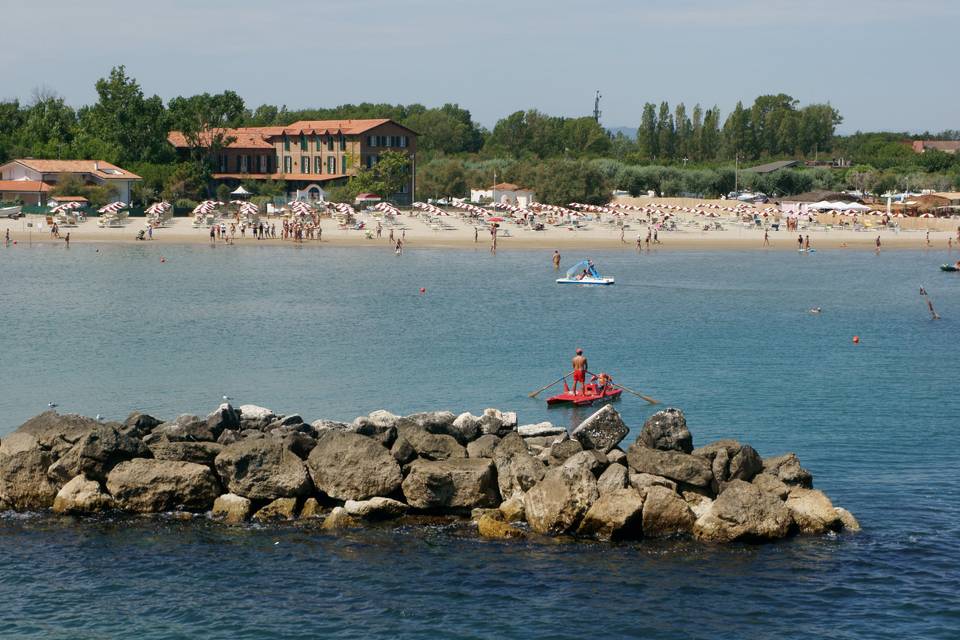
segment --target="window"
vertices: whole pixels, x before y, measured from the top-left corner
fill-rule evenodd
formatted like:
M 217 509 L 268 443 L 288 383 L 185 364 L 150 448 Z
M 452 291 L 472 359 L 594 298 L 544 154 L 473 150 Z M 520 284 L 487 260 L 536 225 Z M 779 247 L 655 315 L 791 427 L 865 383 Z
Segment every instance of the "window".
M 322 160 L 320 156 L 314 156 L 314 173 L 318 174 L 322 174 Z
M 405 182 L 401 187 L 399 193 L 405 194 L 408 193 L 409 189 L 409 183 Z
M 327 138 L 327 148 L 330 152 L 334 150 L 334 143 L 332 135 L 328 135 Z
M 340 160 L 340 164 L 341 172 L 342 173 L 346 174 L 348 171 L 348 160 L 346 156 L 342 156 Z
M 300 148 L 303 152 L 308 150 L 306 137 L 304 134 L 300 134 Z
M 345 136 L 341 133 L 339 136 L 340 150 L 346 150 L 346 141 Z
M 305 174 L 310 174 L 310 158 L 307 156 L 301 156 L 300 164 L 301 172 Z
M 332 174 L 336 174 L 336 158 L 332 156 L 328 156 L 327 161 L 327 173 Z
M 292 160 L 291 156 L 284 156 L 283 163 L 284 169 L 284 173 L 292 173 Z
M 400 136 L 400 142 L 399 147 L 403 148 L 407 147 L 407 142 L 408 140 L 407 136 Z
M 289 139 L 286 134 L 284 134 L 283 138 L 284 150 L 289 152 L 290 148 L 290 143 Z
M 377 145 L 377 136 L 371 135 L 369 136 L 368 137 L 368 145 L 371 147 L 376 147 Z
M 235 159 L 235 163 L 237 173 L 242 171 L 242 156 L 236 156 Z
M 268 167 L 268 156 L 261 155 L 258 162 L 259 168 L 259 173 L 266 173 L 268 170 L 267 165 Z

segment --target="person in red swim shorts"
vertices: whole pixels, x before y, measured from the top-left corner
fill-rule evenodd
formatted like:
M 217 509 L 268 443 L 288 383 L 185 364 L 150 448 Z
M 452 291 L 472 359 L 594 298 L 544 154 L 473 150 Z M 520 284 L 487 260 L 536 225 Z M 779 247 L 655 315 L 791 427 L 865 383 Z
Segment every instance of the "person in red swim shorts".
M 581 393 L 585 393 L 585 377 L 588 366 L 587 358 L 583 354 L 582 349 L 578 348 L 575 356 L 572 360 L 573 374 L 573 393 L 577 395 L 577 386 L 579 382 Z

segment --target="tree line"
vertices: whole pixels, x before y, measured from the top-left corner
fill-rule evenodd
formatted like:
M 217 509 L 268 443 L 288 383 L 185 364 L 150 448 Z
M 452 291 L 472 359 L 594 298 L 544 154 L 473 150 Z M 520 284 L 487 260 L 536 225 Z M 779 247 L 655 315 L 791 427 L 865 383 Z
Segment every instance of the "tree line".
M 158 95 L 146 96 L 140 84 L 120 65 L 95 83 L 97 101 L 75 109 L 50 90 L 38 90 L 26 104 L 16 99 L 0 101 L 0 162 L 14 157 L 95 158 L 113 162 L 144 177 L 133 196 L 141 203 L 158 197 L 188 201 L 211 196 L 212 153 L 199 142 L 203 136 L 214 136 L 214 146 L 228 144 L 222 128 L 285 125 L 300 120 L 390 118 L 419 133 L 417 165 L 418 197 L 467 196 L 471 187 L 489 186 L 495 177 L 534 188 L 543 202 L 606 201 L 612 190 L 717 196 L 741 185 L 775 194 L 794 193 L 818 186 L 876 191 L 893 188 L 960 188 L 960 157 L 940 152 L 914 153 L 905 142 L 919 136 L 895 132 L 835 134 L 842 115 L 829 104 L 803 104 L 787 94 L 758 96 L 749 106 L 739 102 L 725 117 L 718 107 L 648 102 L 638 110 L 636 134 L 611 133 L 591 117 L 558 117 L 534 110 L 518 111 L 503 117 L 489 131 L 476 122 L 468 110 L 452 102 L 438 107 L 365 103 L 295 110 L 266 104 L 251 108 L 235 91 L 179 96 L 164 102 Z M 736 178 L 733 166 L 780 158 L 815 159 L 847 158 L 854 166 L 837 170 L 789 170 L 766 176 L 743 172 Z M 346 198 L 359 189 L 374 190 L 396 180 L 404 168 L 399 158 L 375 172 L 361 172 L 346 189 L 334 189 L 334 196 Z M 189 158 L 180 158 L 165 139 L 171 129 L 181 130 L 194 144 Z M 265 198 L 284 194 L 283 182 L 248 181 L 244 186 Z M 929 137 L 960 138 L 960 132 L 949 131 Z

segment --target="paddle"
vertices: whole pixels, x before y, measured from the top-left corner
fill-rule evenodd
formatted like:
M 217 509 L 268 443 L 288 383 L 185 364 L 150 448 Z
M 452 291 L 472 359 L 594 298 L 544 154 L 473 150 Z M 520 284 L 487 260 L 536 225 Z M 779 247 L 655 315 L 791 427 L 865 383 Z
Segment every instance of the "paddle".
M 610 381 L 610 385 L 621 389 L 639 397 L 644 400 L 650 404 L 659 404 L 658 401 L 650 397 L 628 388 L 620 384 Z M 597 374 L 588 371 L 590 375 L 594 376 Z
M 639 397 L 644 400 L 650 404 L 660 404 L 657 400 L 642 394 L 617 383 L 610 382 L 610 384 L 621 389 Z
M 572 374 L 568 373 L 557 380 L 527 395 L 531 398 L 535 398 L 538 394 L 551 387 L 566 379 L 566 378 Z

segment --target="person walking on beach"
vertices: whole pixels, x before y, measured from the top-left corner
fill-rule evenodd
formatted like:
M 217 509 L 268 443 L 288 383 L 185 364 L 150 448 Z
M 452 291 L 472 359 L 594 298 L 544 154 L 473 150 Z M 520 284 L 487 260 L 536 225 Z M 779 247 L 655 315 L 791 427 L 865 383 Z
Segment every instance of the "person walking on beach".
M 582 393 L 585 393 L 585 377 L 588 366 L 587 358 L 583 354 L 583 350 L 577 347 L 575 356 L 572 360 L 573 376 L 573 386 L 572 391 L 575 396 L 577 393 L 577 386 L 579 383 Z
M 389 235 L 389 242 L 392 243 L 394 242 L 394 231 L 391 227 Z
M 765 230 L 764 237 L 763 246 L 770 246 L 769 238 L 769 234 L 767 230 Z
M 150 240 L 152 240 L 153 231 L 153 227 L 152 224 L 148 225 L 148 229 L 147 233 L 149 241 Z
M 625 243 L 625 230 L 623 225 L 621 225 L 620 228 L 620 239 L 621 243 Z
M 210 244 L 213 245 L 215 244 L 215 226 L 211 226 L 209 232 Z
M 10 232 L 9 228 L 5 230 L 5 241 L 4 239 L 5 244 L 9 244 L 11 240 L 10 237 Z
M 67 232 L 64 239 L 65 241 L 66 246 L 69 248 L 70 240 L 70 232 Z
M 474 242 L 477 243 L 478 241 L 478 227 L 475 226 L 474 229 Z
M 881 244 L 881 240 L 879 234 L 876 238 L 875 245 L 875 249 L 876 253 L 880 253 Z
M 926 248 L 927 247 L 928 249 L 931 245 L 930 238 L 930 233 L 928 230 L 925 235 Z
M 396 241 L 395 250 L 395 254 L 399 256 L 403 254 L 403 243 L 402 239 L 397 239 Z
M 382 224 L 378 221 L 376 229 L 376 238 L 379 239 L 382 237 Z
M 553 267 L 555 271 L 559 271 L 561 260 L 561 256 L 558 250 L 555 250 L 552 259 Z
M 808 233 L 805 238 L 804 249 L 809 252 L 811 247 L 810 246 L 810 237 Z
M 803 237 L 801 233 L 798 237 L 798 250 L 801 251 L 803 250 Z
M 491 254 L 496 254 L 497 244 L 497 240 L 498 228 L 495 224 L 491 226 L 491 245 L 490 250 Z
M 660 244 L 660 242 L 658 239 L 658 228 L 654 228 L 653 235 L 653 243 L 656 244 Z
M 636 240 L 636 248 L 639 255 L 642 251 L 642 248 L 643 238 L 638 233 Z

